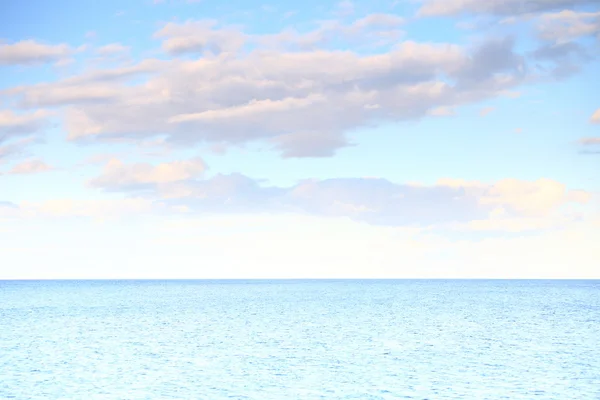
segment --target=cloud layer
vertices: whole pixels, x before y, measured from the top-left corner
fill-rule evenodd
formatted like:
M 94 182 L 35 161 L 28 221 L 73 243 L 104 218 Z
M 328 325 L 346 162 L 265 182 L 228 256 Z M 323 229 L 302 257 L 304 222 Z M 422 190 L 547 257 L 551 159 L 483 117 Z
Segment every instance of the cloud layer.
M 182 145 L 209 142 L 223 146 L 238 145 L 258 141 L 280 151 L 284 157 L 321 157 L 333 155 L 338 149 L 351 145 L 347 135 L 350 131 L 384 121 L 414 120 L 433 114 L 448 114 L 454 107 L 497 96 L 526 82 L 528 77 L 525 57 L 515 52 L 515 41 L 510 38 L 494 38 L 466 47 L 445 43 L 422 43 L 395 38 L 383 49 L 371 54 L 326 49 L 328 32 L 343 33 L 351 40 L 361 40 L 363 32 L 384 33 L 398 28 L 403 22 L 399 17 L 385 14 L 374 14 L 345 25 L 337 23 L 324 24 L 317 33 L 251 36 L 230 28 L 220 28 L 210 21 L 191 21 L 181 24 L 169 23 L 155 34 L 163 40 L 163 48 L 170 54 L 198 53 L 202 57 L 195 59 L 176 58 L 168 61 L 144 60 L 134 65 L 90 72 L 55 82 L 14 88 L 9 92 L 25 108 L 66 107 L 64 124 L 70 139 L 84 141 L 113 138 L 144 139 L 164 135 L 171 144 Z M 314 36 L 311 46 L 297 44 Z
M 521 230 L 536 229 L 544 224 L 567 220 L 562 211 L 564 207 L 587 204 L 593 198 L 589 192 L 569 190 L 561 183 L 548 179 L 541 179 L 531 182 L 514 179 L 506 179 L 490 184 L 453 179 L 441 179 L 436 185 L 395 184 L 384 179 L 356 178 L 303 181 L 292 187 L 267 187 L 241 174 L 224 175 L 220 174 L 206 179 L 192 178 L 204 171 L 204 164 L 198 160 L 153 166 L 149 165 L 129 165 L 113 160 L 107 164 L 104 173 L 90 182 L 95 187 L 110 191 L 118 191 L 134 196 L 142 196 L 180 210 L 196 213 L 245 213 L 252 212 L 297 213 L 333 217 L 346 217 L 376 225 L 448 227 L 472 223 L 471 228 L 479 230 Z
M 414 120 L 429 116 L 452 116 L 457 107 L 495 97 L 526 84 L 546 79 L 564 78 L 578 71 L 580 63 L 591 59 L 592 47 L 583 45 L 578 39 L 599 34 L 600 14 L 576 9 L 594 3 L 588 0 L 500 1 L 431 0 L 422 2 L 420 16 L 448 16 L 466 13 L 504 17 L 526 15 L 537 35 L 537 48 L 518 53 L 516 39 L 511 36 L 488 36 L 466 45 L 410 41 L 403 38 L 407 20 L 394 14 L 376 13 L 353 19 L 343 18 L 318 22 L 312 30 L 299 31 L 291 28 L 267 34 L 255 34 L 208 19 L 166 23 L 153 34 L 167 58 L 142 60 L 136 63 L 89 71 L 53 82 L 20 86 L 4 92 L 23 109 L 61 107 L 64 111 L 63 125 L 70 139 L 83 142 L 122 139 L 137 141 L 163 136 L 170 145 L 181 146 L 208 143 L 224 148 L 255 142 L 280 152 L 283 157 L 330 157 L 338 150 L 353 144 L 347 136 L 350 132 L 384 122 Z M 71 49 L 66 45 L 50 46 L 27 41 L 2 46 L 4 58 L 20 62 L 28 60 L 47 60 L 68 55 Z M 127 52 L 128 48 L 118 42 L 96 48 L 97 55 L 112 55 Z M 6 111 L 0 115 L 0 135 L 9 128 L 2 128 L 2 119 L 17 118 Z M 12 129 L 25 124 L 11 121 Z

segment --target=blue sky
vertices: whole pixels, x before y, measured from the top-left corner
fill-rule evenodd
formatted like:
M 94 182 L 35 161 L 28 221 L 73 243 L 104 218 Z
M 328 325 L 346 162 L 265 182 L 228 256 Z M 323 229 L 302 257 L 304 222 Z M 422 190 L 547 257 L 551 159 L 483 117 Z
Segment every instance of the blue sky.
M 138 0 L 92 2 L 2 2 L 0 15 L 0 250 L 0 278 L 132 278 L 507 277 L 600 277 L 600 252 L 593 244 L 600 236 L 600 8 L 594 0 L 492 0 L 488 2 L 448 0 L 276 3 L 245 1 Z

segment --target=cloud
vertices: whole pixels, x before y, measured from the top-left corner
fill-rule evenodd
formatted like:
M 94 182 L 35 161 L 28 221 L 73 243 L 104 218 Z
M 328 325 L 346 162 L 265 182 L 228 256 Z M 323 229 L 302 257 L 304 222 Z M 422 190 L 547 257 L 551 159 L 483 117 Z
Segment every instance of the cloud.
M 248 42 L 268 49 L 301 51 L 339 48 L 340 42 L 357 49 L 361 47 L 371 49 L 398 44 L 404 32 L 399 28 L 405 23 L 405 19 L 393 14 L 373 13 L 346 23 L 339 20 L 326 20 L 318 22 L 315 29 L 305 32 L 299 32 L 294 29 L 287 29 L 276 34 L 250 35 L 246 36 Z
M 100 218 L 111 218 L 135 215 L 156 213 L 160 212 L 163 207 L 149 200 L 140 198 L 131 198 L 129 199 L 97 200 L 56 199 L 40 202 L 34 202 L 26 201 L 19 204 L 19 216 L 22 218 L 64 218 L 77 217 Z
M 483 14 L 501 16 L 511 16 L 572 8 L 579 6 L 592 5 L 596 4 L 596 0 L 493 0 L 482 1 L 478 0 L 422 0 L 423 4 L 418 11 L 418 15 L 423 16 L 453 16 L 461 14 Z
M 583 138 L 579 140 L 579 143 L 584 146 L 590 146 L 588 147 L 595 146 L 600 146 L 600 137 L 590 137 L 586 138 Z
M 325 100 L 322 96 L 316 95 L 314 96 L 310 95 L 304 98 L 286 98 L 276 101 L 268 99 L 264 100 L 251 100 L 248 104 L 217 110 L 211 110 L 198 113 L 175 115 L 167 121 L 170 123 L 180 123 L 200 121 L 201 122 L 208 122 L 226 120 L 251 116 L 258 114 L 266 114 L 270 116 L 275 113 L 283 111 L 287 111 L 298 108 L 302 108 L 310 106 L 317 102 Z
M 122 92 L 127 91 L 121 85 L 132 79 L 142 77 L 147 74 L 151 74 L 159 69 L 163 63 L 158 60 L 148 59 L 133 65 L 103 70 L 94 70 L 56 82 L 25 86 L 20 86 L 5 90 L 4 94 L 14 96 L 20 100 L 20 105 L 26 108 L 62 106 L 72 104 L 98 103 L 117 100 Z
M 455 111 L 451 108 L 447 107 L 437 107 L 428 111 L 428 114 L 432 116 L 436 116 L 440 117 L 447 116 L 452 116 L 456 115 Z
M 573 40 L 588 36 L 595 36 L 600 34 L 600 12 L 579 12 L 569 9 L 565 9 L 559 12 L 542 14 L 536 22 L 536 27 L 539 37 L 544 40 L 552 41 L 558 43 L 567 43 Z
M 103 174 L 89 182 L 92 187 L 99 187 L 108 190 L 113 190 L 124 189 L 149 184 L 161 184 L 187 180 L 198 177 L 205 171 L 206 167 L 205 163 L 200 159 L 162 163 L 155 166 L 146 163 L 142 163 L 127 165 L 117 159 L 113 159 L 106 164 Z
M 519 219 L 527 218 L 531 221 L 560 215 L 561 207 L 570 204 L 587 204 L 592 197 L 588 192 L 568 190 L 565 185 L 550 179 L 541 179 L 531 182 L 514 179 L 505 179 L 492 184 L 451 179 L 440 180 L 437 184 L 429 186 L 418 186 L 410 184 L 395 184 L 384 179 L 362 178 L 343 178 L 324 180 L 307 180 L 290 187 L 264 187 L 254 180 L 241 174 L 220 175 L 205 179 L 196 179 L 206 168 L 198 164 L 171 163 L 154 166 L 147 164 L 125 164 L 113 161 L 107 165 L 103 174 L 89 183 L 94 187 L 132 194 L 142 194 L 173 207 L 182 207 L 191 212 L 211 213 L 252 212 L 297 213 L 321 216 L 349 217 L 354 220 L 377 225 L 403 226 L 416 225 L 423 226 L 434 225 L 439 226 L 487 219 L 492 211 L 501 208 L 506 212 L 505 217 L 521 223 Z
M 483 117 L 487 115 L 496 109 L 493 107 L 485 107 L 481 109 L 479 114 L 482 118 Z
M 529 76 L 542 80 L 546 77 L 557 79 L 565 79 L 580 71 L 583 64 L 594 59 L 598 53 L 598 47 L 581 39 L 595 35 L 600 41 L 600 13 L 577 11 L 577 7 L 596 4 L 596 0 L 491 0 L 487 1 L 467 0 L 424 0 L 418 14 L 422 16 L 453 16 L 465 14 L 472 16 L 476 21 L 461 21 L 460 25 L 468 25 L 473 29 L 488 29 L 491 25 L 504 32 L 508 24 L 525 23 L 537 33 L 538 44 L 537 48 L 524 54 L 529 60 Z
M 363 44 L 373 47 L 389 45 L 398 42 L 403 33 L 398 28 L 405 23 L 403 18 L 391 14 L 375 13 L 355 20 L 348 24 L 335 20 L 320 21 L 316 29 L 301 34 L 291 28 L 278 33 L 257 35 L 243 33 L 234 27 L 219 27 L 217 21 L 213 20 L 187 21 L 183 23 L 168 23 L 154 34 L 155 38 L 163 39 L 162 46 L 163 50 L 169 54 L 176 56 L 194 54 L 213 55 L 237 53 L 246 47 L 256 47 L 306 51 L 326 46 L 333 41 L 346 41 L 354 45 Z
M 182 24 L 172 23 L 168 23 L 153 35 L 156 38 L 163 38 L 163 50 L 172 55 L 179 55 L 191 53 L 197 53 L 210 52 L 216 54 L 224 52 L 234 52 L 240 49 L 245 43 L 247 39 L 246 35 L 232 28 L 226 28 L 216 29 L 217 21 L 211 20 L 205 20 L 201 21 L 188 21 Z
M 396 15 L 390 14 L 378 13 L 370 14 L 362 18 L 356 20 L 351 26 L 353 28 L 359 30 L 376 27 L 395 28 L 400 26 L 405 23 L 405 19 Z
M 590 118 L 590 122 L 594 124 L 600 124 L 600 108 L 598 108 L 592 115 Z
M 544 71 L 547 75 L 556 79 L 563 79 L 571 76 L 580 71 L 582 66 L 593 59 L 588 49 L 579 43 L 575 42 L 545 42 L 529 54 L 535 63 L 539 71 Z
M 465 85 L 479 85 L 475 82 L 482 81 L 486 81 L 498 74 L 504 74 L 507 79 L 517 79 L 525 77 L 525 58 L 514 52 L 515 40 L 512 36 L 499 39 L 491 39 L 475 47 L 470 58 L 470 62 L 466 63 L 458 72 L 459 82 Z
M 355 10 L 355 7 L 353 2 L 349 0 L 343 0 L 338 3 L 337 2 L 335 14 L 341 17 L 349 16 L 350 15 L 354 14 Z
M 0 146 L 0 163 L 2 163 L 10 158 L 24 154 L 27 146 L 35 140 L 31 137 L 27 137 L 16 140 L 11 141 L 7 144 Z
M 161 137 L 173 148 L 205 143 L 225 148 L 256 142 L 280 152 L 283 157 L 327 157 L 352 144 L 347 137 L 349 132 L 377 123 L 416 120 L 432 115 L 448 115 L 460 106 L 514 92 L 518 86 L 544 76 L 532 71 L 527 57 L 515 51 L 516 43 L 512 37 L 485 39 L 471 46 L 462 46 L 446 43 L 422 43 L 396 40 L 393 45 L 374 52 L 343 51 L 328 49 L 328 39 L 372 42 L 370 35 L 385 37 L 404 23 L 404 19 L 388 14 L 373 14 L 345 23 L 338 21 L 323 21 L 317 30 L 302 34 L 287 30 L 270 36 L 247 34 L 234 27 L 220 27 L 216 21 L 189 21 L 182 23 L 167 23 L 154 34 L 163 41 L 163 49 L 175 55 L 204 55 L 196 59 L 145 60 L 136 64 L 110 69 L 92 71 L 54 82 L 16 87 L 8 92 L 24 107 L 65 107 L 64 127 L 70 140 L 90 142 L 108 140 L 143 141 Z
M 34 64 L 45 63 L 59 60 L 68 57 L 73 51 L 67 44 L 53 45 L 48 45 L 39 43 L 33 40 L 24 40 L 11 44 L 0 44 L 0 65 L 5 65 Z
M 298 132 L 286 134 L 275 137 L 272 141 L 276 148 L 280 149 L 283 158 L 325 157 L 332 157 L 338 149 L 345 147 L 353 146 L 353 144 L 347 141 L 345 137 L 338 132 L 331 132 L 331 133 L 315 131 L 308 131 L 306 132 Z
M 13 208 L 15 209 L 19 207 L 14 203 L 6 201 L 0 201 L 0 207 Z
M 18 217 L 20 213 L 20 210 L 18 205 L 12 202 L 8 201 L 0 201 L 0 221 L 4 222 L 6 218 L 11 218 Z M 0 233 L 2 233 L 3 228 L 0 228 Z
M 567 226 L 574 221 L 566 218 L 557 219 L 543 218 L 503 218 L 493 217 L 488 219 L 476 220 L 471 221 L 464 225 L 464 229 L 472 231 L 489 232 L 502 232 L 517 233 L 535 231 L 542 231 Z
M 123 44 L 117 43 L 113 43 L 106 45 L 99 48 L 96 51 L 98 54 L 106 56 L 107 55 L 112 55 L 127 52 L 130 50 L 130 47 L 122 45 Z
M 495 96 L 512 88 L 522 81 L 521 58 L 513 53 L 511 40 L 497 40 L 479 45 L 471 54 L 461 47 L 447 44 L 424 44 L 408 41 L 398 44 L 391 52 L 377 55 L 360 55 L 346 51 L 278 52 L 257 50 L 246 55 L 224 55 L 192 61 L 177 60 L 158 64 L 148 61 L 121 71 L 105 70 L 103 79 L 100 71 L 55 83 L 17 88 L 24 104 L 31 106 L 67 105 L 66 128 L 71 139 L 88 139 L 110 137 L 150 138 L 157 135 L 167 135 L 167 142 L 180 145 L 207 142 L 234 145 L 260 140 L 273 143 L 287 156 L 331 155 L 338 149 L 348 145 L 345 135 L 348 131 L 382 120 L 392 121 L 418 119 L 437 109 L 450 108 Z M 152 69 L 152 75 L 145 83 L 124 85 L 121 81 L 126 74 L 138 74 Z
M 583 47 L 577 43 L 571 42 L 554 44 L 545 44 L 539 47 L 534 51 L 532 53 L 533 58 L 537 60 L 543 60 L 558 61 L 572 58 L 581 59 L 586 59 L 587 55 Z
M 490 187 L 479 199 L 480 203 L 486 205 L 504 206 L 519 214 L 529 216 L 543 216 L 548 214 L 566 202 L 573 201 L 580 203 L 585 203 L 589 200 L 589 196 L 580 195 L 577 191 L 575 195 L 567 191 L 565 185 L 553 180 L 547 179 L 539 179 L 533 182 L 522 181 L 515 179 L 503 179 Z
M 10 174 L 33 174 L 48 171 L 52 169 L 52 167 L 43 161 L 39 159 L 31 159 L 19 163 L 13 166 L 9 173 Z
M 28 135 L 38 131 L 48 124 L 48 117 L 52 114 L 44 110 L 38 110 L 32 113 L 24 114 L 19 112 L 18 114 L 11 110 L 0 110 L 0 144 L 9 139 L 18 136 Z

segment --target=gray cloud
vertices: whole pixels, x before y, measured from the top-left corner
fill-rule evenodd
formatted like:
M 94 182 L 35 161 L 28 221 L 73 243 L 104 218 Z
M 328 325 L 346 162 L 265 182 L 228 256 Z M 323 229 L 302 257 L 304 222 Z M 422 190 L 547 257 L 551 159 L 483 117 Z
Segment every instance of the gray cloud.
M 537 48 L 525 54 L 535 66 L 529 73 L 537 79 L 565 79 L 579 72 L 583 64 L 592 60 L 598 55 L 598 47 L 580 40 L 590 36 L 600 38 L 600 12 L 586 12 L 587 6 L 598 5 L 597 0 L 490 0 L 486 1 L 472 0 L 424 0 L 419 12 L 420 16 L 446 16 L 469 15 L 475 18 L 475 24 L 471 21 L 460 21 L 461 25 L 474 26 L 480 25 L 478 29 L 487 29 L 491 26 L 501 30 L 514 23 L 521 22 L 527 23 L 536 33 L 539 43 Z M 493 57 L 498 57 L 502 52 L 501 43 L 497 43 L 498 47 L 495 52 L 490 48 L 487 54 L 482 54 L 482 59 L 489 60 L 489 64 L 502 65 Z M 504 57 L 503 62 L 510 62 L 510 58 Z
M 535 50 L 532 54 L 533 58 L 537 60 L 549 60 L 554 61 L 563 59 L 578 58 L 587 59 L 587 54 L 582 46 L 574 42 L 565 42 L 567 43 L 555 44 L 545 44 Z
M 282 135 L 273 139 L 273 143 L 280 149 L 284 158 L 322 157 L 329 157 L 335 154 L 336 150 L 343 147 L 351 146 L 352 144 L 348 142 L 344 136 L 339 133 L 328 134 L 324 132 L 300 132 Z
M 594 59 L 588 53 L 584 47 L 578 43 L 574 42 L 566 42 L 564 43 L 547 43 L 543 44 L 531 53 L 531 58 L 537 61 L 538 69 L 545 72 L 546 75 L 558 79 L 563 79 L 573 75 L 579 72 L 583 64 Z
M 482 14 L 502 16 L 511 16 L 532 13 L 536 13 L 573 8 L 578 6 L 597 5 L 597 0 L 488 0 L 484 1 L 476 0 L 423 0 L 423 4 L 417 13 L 422 16 L 452 16 L 462 14 Z
M 488 81 L 498 74 L 506 74 L 507 77 L 518 80 L 523 79 L 526 74 L 526 66 L 524 57 L 515 53 L 514 50 L 515 42 L 514 38 L 508 37 L 500 39 L 492 39 L 475 48 L 472 54 L 458 74 L 460 84 L 467 85 L 479 85 L 483 81 Z

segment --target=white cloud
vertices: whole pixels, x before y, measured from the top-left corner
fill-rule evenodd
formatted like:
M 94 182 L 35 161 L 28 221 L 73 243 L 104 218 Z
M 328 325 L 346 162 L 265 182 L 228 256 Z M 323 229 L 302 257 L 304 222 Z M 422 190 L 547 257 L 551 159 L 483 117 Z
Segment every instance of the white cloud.
M 63 199 L 57 199 L 40 202 L 34 202 L 26 201 L 19 204 L 21 212 L 21 216 L 25 218 L 31 218 L 58 217 L 62 218 L 69 217 L 83 217 L 102 218 L 154 212 L 158 212 L 158 207 L 152 202 L 148 200 L 132 198 L 133 199 L 104 200 L 85 200 Z
M 477 197 L 480 204 L 485 205 L 502 206 L 510 208 L 515 212 L 525 216 L 543 216 L 548 214 L 567 202 L 587 203 L 590 199 L 590 194 L 579 191 L 568 191 L 565 185 L 559 182 L 549 179 L 539 179 L 532 182 L 513 179 L 503 179 L 492 185 L 486 187 L 484 191 Z
M 590 122 L 594 124 L 600 124 L 600 108 L 598 108 L 592 115 L 590 118 Z
M 374 13 L 347 23 L 337 20 L 328 20 L 320 21 L 315 29 L 304 32 L 289 28 L 279 33 L 259 35 L 247 35 L 248 43 L 257 45 L 266 49 L 272 49 L 292 51 L 304 51 L 322 49 L 337 49 L 341 42 L 353 48 L 374 49 L 392 46 L 400 43 L 404 32 L 399 28 L 406 22 L 403 18 L 390 14 Z
M 452 108 L 448 107 L 437 107 L 428 111 L 428 114 L 432 116 L 436 116 L 440 117 L 447 116 L 452 116 L 456 115 L 455 111 Z
M 343 0 L 338 3 L 337 4 L 335 14 L 342 17 L 348 16 L 354 14 L 355 10 L 355 7 L 353 2 L 349 0 Z
M 123 53 L 130 51 L 130 47 L 122 45 L 121 43 L 112 43 L 103 46 L 97 49 L 96 52 L 101 55 L 111 55 Z
M 14 165 L 9 172 L 9 174 L 34 174 L 51 170 L 53 168 L 42 160 L 38 159 L 32 159 L 26 160 L 21 162 Z
M 283 112 L 293 109 L 308 107 L 324 100 L 323 96 L 317 95 L 310 95 L 304 98 L 286 98 L 276 101 L 268 100 L 251 100 L 248 104 L 217 110 L 211 110 L 198 113 L 177 115 L 169 119 L 169 123 L 177 123 L 197 121 L 203 121 L 208 122 L 241 118 L 263 114 L 268 114 L 270 119 L 274 113 Z
M 223 52 L 235 52 L 241 48 L 245 43 L 247 39 L 246 35 L 232 28 L 216 29 L 217 22 L 212 20 L 204 20 L 202 21 L 188 21 L 182 24 L 172 23 L 168 23 L 155 33 L 155 37 L 164 39 L 162 47 L 168 54 L 179 55 L 187 53 L 197 53 L 210 52 L 216 54 Z
M 487 115 L 496 109 L 493 107 L 485 107 L 481 109 L 479 114 L 482 118 L 483 117 Z
M 377 27 L 388 28 L 397 28 L 405 23 L 405 19 L 396 15 L 390 14 L 376 13 L 374 14 L 370 14 L 362 18 L 358 19 L 352 23 L 351 27 L 360 30 L 367 28 Z
M 150 164 L 142 163 L 127 165 L 116 159 L 112 159 L 106 165 L 103 174 L 89 182 L 92 186 L 113 189 L 125 188 L 142 184 L 160 184 L 188 180 L 200 176 L 206 169 L 205 163 L 200 159 L 196 159 L 162 163 L 155 166 Z
M 600 145 L 600 137 L 591 137 L 587 138 L 584 138 L 580 140 L 580 143 L 587 146 L 596 145 Z
M 70 104 L 91 103 L 114 101 L 123 97 L 120 93 L 128 93 L 128 89 L 121 84 L 133 78 L 156 72 L 165 64 L 160 60 L 148 59 L 133 65 L 103 70 L 94 70 L 53 83 L 45 83 L 29 86 L 19 86 L 4 91 L 6 95 L 12 95 L 20 99 L 23 106 L 29 108 L 50 106 L 61 106 Z
M 600 34 L 600 12 L 580 12 L 566 9 L 559 12 L 542 14 L 536 22 L 536 26 L 539 35 L 542 39 L 554 41 L 560 43 L 566 43 L 585 36 L 592 36 Z
M 0 65 L 36 64 L 54 61 L 68 57 L 73 51 L 67 44 L 53 45 L 42 44 L 33 40 L 24 40 L 10 44 L 0 44 Z

